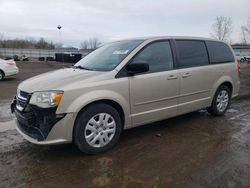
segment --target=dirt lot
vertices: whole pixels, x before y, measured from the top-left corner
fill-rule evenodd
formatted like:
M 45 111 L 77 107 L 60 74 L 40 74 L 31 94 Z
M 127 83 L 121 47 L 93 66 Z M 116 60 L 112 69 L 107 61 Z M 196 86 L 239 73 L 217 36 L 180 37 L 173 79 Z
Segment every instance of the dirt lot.
M 242 65 L 241 86 L 240 97 L 232 102 L 231 109 L 222 117 L 212 117 L 203 110 L 191 113 L 183 116 L 128 130 L 123 133 L 119 142 L 115 148 L 103 154 L 91 156 L 80 153 L 72 144 L 57 146 L 37 146 L 25 141 L 15 130 L 11 130 L 14 124 L 13 117 L 9 112 L 9 104 L 11 99 L 15 94 L 17 84 L 24 79 L 45 72 L 62 67 L 62 64 L 54 65 L 42 63 L 19 62 L 20 74 L 8 79 L 0 83 L 0 162 L 0 187 L 106 187 L 212 187 L 250 187 L 250 65 Z
M 68 63 L 62 64 L 63 63 L 59 63 L 35 62 L 23 62 L 17 61 L 16 63 L 20 70 L 20 72 L 18 75 L 12 76 L 7 78 L 1 82 L 0 83 L 1 90 L 0 95 L 0 99 L 7 99 L 7 100 L 13 97 L 15 94 L 17 86 L 20 82 L 26 79 L 37 75 L 43 73 L 57 69 L 64 67 L 68 67 L 72 65 Z M 4 87 L 4 92 L 3 90 Z

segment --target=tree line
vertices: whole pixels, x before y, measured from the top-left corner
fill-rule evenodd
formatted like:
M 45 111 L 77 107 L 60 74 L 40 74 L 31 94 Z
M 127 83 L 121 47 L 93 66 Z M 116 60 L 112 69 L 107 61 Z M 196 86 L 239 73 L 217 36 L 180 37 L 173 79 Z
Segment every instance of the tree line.
M 5 39 L 0 33 L 0 48 L 31 48 L 48 49 L 55 49 L 56 47 L 56 45 L 54 43 L 46 41 L 44 38 L 40 38 L 39 40 L 29 39 Z
M 5 38 L 0 32 L 0 48 L 22 48 L 41 49 L 49 49 L 62 48 L 62 44 L 55 44 L 51 42 L 46 41 L 44 38 L 40 38 L 39 40 L 29 39 L 5 39 Z M 93 50 L 96 49 L 102 45 L 102 43 L 98 38 L 94 37 L 95 38 L 90 38 L 85 40 L 80 44 L 80 48 L 83 49 L 89 49 Z
M 102 43 L 98 38 L 94 37 L 95 38 L 90 38 L 86 40 L 85 40 L 80 44 L 80 48 L 83 49 L 95 49 L 99 48 L 102 44 Z

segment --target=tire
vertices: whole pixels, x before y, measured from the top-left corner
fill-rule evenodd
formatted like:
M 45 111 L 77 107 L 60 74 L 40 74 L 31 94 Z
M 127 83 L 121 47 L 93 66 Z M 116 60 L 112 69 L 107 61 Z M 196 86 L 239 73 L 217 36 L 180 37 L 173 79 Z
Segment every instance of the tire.
M 221 116 L 225 114 L 230 105 L 231 99 L 231 95 L 232 95 L 230 90 L 228 86 L 222 85 L 217 90 L 214 96 L 211 107 L 207 108 L 207 110 L 211 115 L 216 116 Z
M 113 107 L 107 104 L 100 103 L 98 104 L 94 104 L 90 106 L 85 109 L 79 114 L 75 124 L 73 139 L 75 144 L 79 149 L 81 151 L 88 154 L 95 154 L 103 152 L 108 150 L 112 148 L 117 142 L 121 134 L 122 130 L 122 123 L 121 118 L 117 110 Z
M 5 75 L 3 71 L 1 69 L 0 72 L 0 81 L 2 81 L 4 79 Z

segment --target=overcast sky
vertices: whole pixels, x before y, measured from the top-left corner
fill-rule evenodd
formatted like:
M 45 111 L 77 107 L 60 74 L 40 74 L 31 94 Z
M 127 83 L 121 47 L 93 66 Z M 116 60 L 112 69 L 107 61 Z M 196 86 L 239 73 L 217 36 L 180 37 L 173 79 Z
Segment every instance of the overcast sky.
M 170 35 L 201 36 L 210 37 L 211 31 L 211 26 L 217 16 L 226 16 L 231 17 L 234 25 L 231 37 L 233 42 L 240 41 L 240 27 L 245 24 L 250 13 L 250 0 L 153 0 L 75 0 L 0 0 L 0 33 L 7 38 L 32 38 L 36 39 L 43 37 L 47 40 L 55 42 L 60 42 L 60 35 L 56 25 L 61 24 L 62 37 L 64 46 L 73 46 L 78 47 L 83 40 L 92 37 L 98 37 L 101 41 L 106 42 L 126 38 L 147 36 Z

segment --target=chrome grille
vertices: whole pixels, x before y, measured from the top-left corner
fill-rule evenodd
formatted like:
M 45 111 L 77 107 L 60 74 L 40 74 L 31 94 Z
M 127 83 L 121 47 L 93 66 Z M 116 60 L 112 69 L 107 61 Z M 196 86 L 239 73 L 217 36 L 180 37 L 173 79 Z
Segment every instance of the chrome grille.
M 16 104 L 16 108 L 20 111 L 24 111 L 23 110 L 27 104 L 29 96 L 30 95 L 26 92 L 19 90 L 17 90 Z

